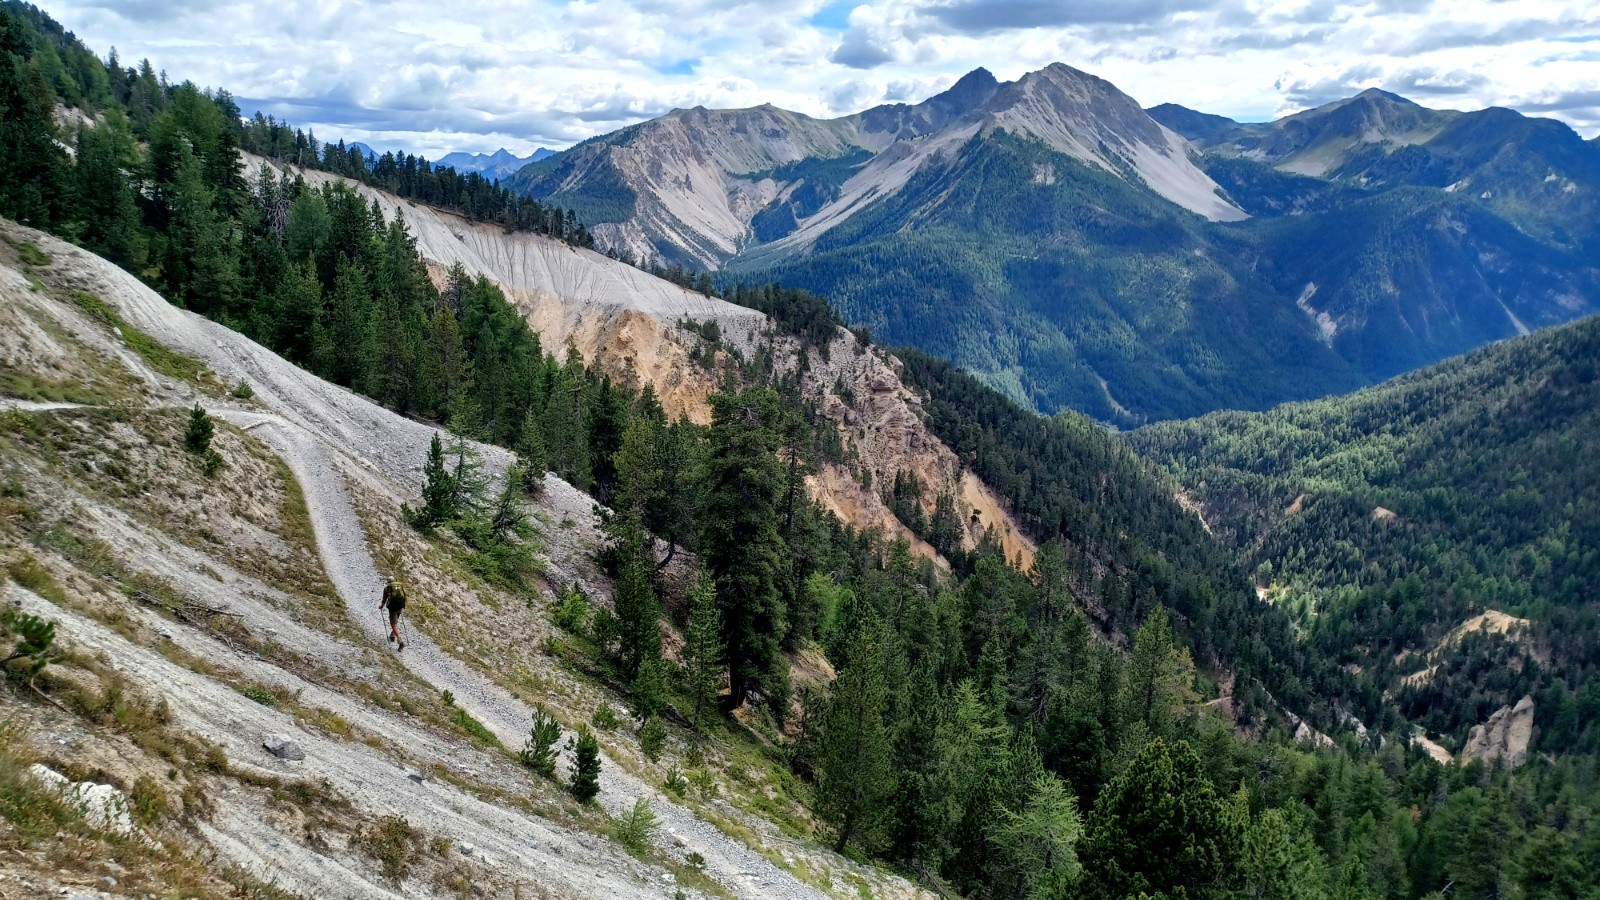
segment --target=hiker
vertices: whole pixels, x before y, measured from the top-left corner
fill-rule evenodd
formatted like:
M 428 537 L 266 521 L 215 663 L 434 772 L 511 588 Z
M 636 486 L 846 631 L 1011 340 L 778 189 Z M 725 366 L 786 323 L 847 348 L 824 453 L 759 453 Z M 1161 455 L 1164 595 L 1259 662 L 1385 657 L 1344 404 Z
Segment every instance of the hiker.
M 387 581 L 383 590 L 380 605 L 380 610 L 387 609 L 390 632 L 388 636 L 388 642 L 397 644 L 397 649 L 403 651 L 405 643 L 401 637 L 398 627 L 398 623 L 406 604 L 406 597 L 402 586 L 397 578 L 390 576 Z

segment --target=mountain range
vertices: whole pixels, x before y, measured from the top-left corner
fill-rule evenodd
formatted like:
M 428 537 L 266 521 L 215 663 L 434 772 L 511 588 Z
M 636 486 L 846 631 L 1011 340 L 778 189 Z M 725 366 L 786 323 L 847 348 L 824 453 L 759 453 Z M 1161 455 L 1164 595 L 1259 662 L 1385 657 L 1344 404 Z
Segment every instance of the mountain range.
M 555 151 L 540 147 L 527 156 L 517 156 L 502 147 L 492 153 L 472 153 L 457 151 L 445 155 L 435 161 L 435 165 L 452 167 L 463 174 L 475 172 L 492 179 L 505 179 L 526 165 L 555 155 Z
M 1600 150 L 1561 123 L 1498 108 L 1468 113 L 1430 109 L 1375 90 L 1271 123 L 1247 124 L 1170 105 L 1147 110 L 1107 81 L 1058 63 L 1005 84 L 980 68 L 923 103 L 884 105 L 838 119 L 818 119 L 766 105 L 744 110 L 685 109 L 598 137 L 518 171 L 507 184 L 534 197 L 575 208 L 602 244 L 633 257 L 721 271 L 723 280 L 777 280 L 828 295 L 852 323 L 869 327 L 880 341 L 914 345 L 954 360 L 1025 406 L 1046 413 L 1070 408 L 1122 427 L 1227 408 L 1256 408 L 1353 389 L 1532 328 L 1564 322 L 1600 308 L 1595 199 L 1600 188 Z
M 540 147 L 527 156 L 519 157 L 502 148 L 492 153 L 473 153 L 457 151 L 446 154 L 432 163 L 436 167 L 451 167 L 461 174 L 478 173 L 492 180 L 504 179 L 530 163 L 555 155 L 555 151 Z M 348 146 L 359 151 L 370 161 L 376 161 L 382 154 L 364 142 L 352 142 Z

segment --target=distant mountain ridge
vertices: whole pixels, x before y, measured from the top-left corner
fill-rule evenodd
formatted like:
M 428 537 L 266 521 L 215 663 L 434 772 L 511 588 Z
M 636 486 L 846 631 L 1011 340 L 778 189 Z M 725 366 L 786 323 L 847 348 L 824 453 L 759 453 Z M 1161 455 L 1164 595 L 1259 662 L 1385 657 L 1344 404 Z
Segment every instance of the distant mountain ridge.
M 682 109 L 589 141 L 519 173 L 511 183 L 537 198 L 564 198 L 596 225 L 601 239 L 638 256 L 677 258 L 701 268 L 716 268 L 774 231 L 756 216 L 781 212 L 796 222 L 782 233 L 786 246 L 801 246 L 899 189 L 915 175 L 949 159 L 974 138 L 1001 132 L 1041 142 L 1056 151 L 1156 192 L 1177 204 L 1214 220 L 1243 219 L 1246 215 L 1219 195 L 1217 185 L 1194 164 L 1183 140 L 1150 118 L 1134 101 L 1105 81 L 1058 63 L 1001 85 L 986 69 L 973 70 L 945 92 L 921 103 L 880 106 L 843 118 L 822 120 L 767 105 L 737 110 Z M 804 162 L 806 170 L 783 169 Z
M 491 179 L 505 179 L 526 165 L 555 155 L 556 151 L 541 147 L 526 156 L 518 157 L 502 147 L 492 153 L 473 153 L 458 151 L 447 154 L 435 161 L 435 165 L 452 167 L 463 173 L 476 172 Z
M 1245 124 L 1168 104 L 1148 110 L 1104 80 L 1058 63 L 1005 84 L 979 68 L 921 104 L 889 104 L 827 121 L 765 105 L 741 110 L 684 109 L 595 138 L 524 169 L 507 181 L 512 188 L 577 210 L 603 245 L 627 256 L 724 271 L 727 279 L 777 280 L 830 296 L 848 319 L 889 342 L 914 345 L 954 361 L 1026 406 L 1047 414 L 1067 407 L 1123 427 L 1226 408 L 1258 408 L 1355 389 L 1483 344 L 1600 310 L 1600 151 L 1561 123 L 1504 110 L 1431 110 L 1391 93 L 1373 90 L 1269 123 Z

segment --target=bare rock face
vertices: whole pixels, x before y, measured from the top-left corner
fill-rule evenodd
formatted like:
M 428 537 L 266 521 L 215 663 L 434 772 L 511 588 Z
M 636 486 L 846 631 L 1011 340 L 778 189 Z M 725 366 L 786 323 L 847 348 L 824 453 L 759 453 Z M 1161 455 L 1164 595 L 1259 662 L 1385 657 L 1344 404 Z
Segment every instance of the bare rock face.
M 126 795 L 114 786 L 90 782 L 75 782 L 43 764 L 33 764 L 28 771 L 34 778 L 57 791 L 68 802 L 76 807 L 92 825 L 121 834 L 130 834 L 135 829 Z
M 1508 768 L 1516 769 L 1526 762 L 1533 731 L 1535 705 L 1531 696 L 1525 696 L 1514 706 L 1506 706 L 1492 714 L 1486 722 L 1473 728 L 1462 754 L 1462 759 L 1478 759 L 1487 762 L 1502 760 Z

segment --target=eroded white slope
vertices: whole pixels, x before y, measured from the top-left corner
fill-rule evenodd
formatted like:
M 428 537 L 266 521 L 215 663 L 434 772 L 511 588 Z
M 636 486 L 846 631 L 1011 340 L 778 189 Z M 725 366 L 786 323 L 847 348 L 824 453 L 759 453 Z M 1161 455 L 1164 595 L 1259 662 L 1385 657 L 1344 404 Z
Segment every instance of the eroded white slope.
M 985 130 L 997 129 L 1042 140 L 1053 149 L 1121 176 L 1127 165 L 1147 187 L 1176 204 L 1214 221 L 1236 221 L 1248 216 L 1221 196 L 1220 187 L 1191 160 L 1188 142 L 1151 118 L 1136 102 L 1107 81 L 1058 63 L 1004 86 L 991 103 Z
M 359 191 L 389 217 L 399 216 L 417 239 L 420 254 L 442 270 L 458 264 L 499 284 L 541 336 L 547 350 L 559 353 L 569 342 L 614 377 L 635 386 L 651 385 L 670 416 L 684 415 L 702 424 L 710 422 L 709 394 L 718 389 L 717 378 L 688 359 L 693 339 L 674 326 L 681 320 L 717 321 L 724 340 L 751 357 L 760 341 L 772 340 L 779 369 L 793 365 L 800 351 L 793 339 L 772 335 L 773 325 L 764 313 L 681 288 L 604 255 L 572 247 L 547 237 L 481 224 L 322 172 L 295 170 L 311 184 L 339 182 Z M 805 383 L 811 398 L 837 413 L 846 444 L 858 447 L 877 484 L 890 483 L 899 471 L 916 471 L 925 479 L 927 512 L 943 488 L 978 500 L 961 511 L 967 522 L 976 510 L 983 528 L 993 527 L 1011 559 L 1031 560 L 1034 546 L 994 492 L 981 485 L 971 491 L 961 488 L 963 469 L 953 453 L 921 425 L 914 394 L 902 385 L 892 367 L 842 329 L 828 360 L 814 356 Z M 843 470 L 813 484 L 813 496 L 856 528 L 879 527 L 933 553 L 895 519 L 875 490 L 861 488 Z M 855 408 L 847 412 L 831 394 L 837 382 L 857 385 Z M 880 420 L 895 420 L 894 441 L 884 441 Z M 982 529 L 966 536 L 969 549 L 982 538 Z M 250 157 L 249 171 L 274 164 Z
M 173 349 L 201 360 L 228 383 L 248 381 L 255 390 L 254 404 L 247 407 L 224 401 L 206 401 L 218 415 L 253 428 L 286 461 L 302 485 L 324 568 L 348 610 L 352 625 L 370 646 L 383 647 L 381 627 L 373 605 L 383 581 L 367 544 L 372 537 L 354 502 L 359 496 L 392 509 L 420 490 L 420 461 L 435 431 L 321 380 L 225 327 L 173 306 L 128 273 L 73 246 L 31 231 L 28 236 L 66 271 L 74 285 L 103 299 L 129 324 Z M 472 818 L 485 833 L 481 846 L 494 847 L 501 865 L 516 866 L 534 884 L 542 883 L 540 859 L 565 856 L 595 860 L 594 882 L 556 882 L 567 896 L 650 896 L 663 889 L 665 872 L 637 867 L 593 838 L 555 830 L 542 820 L 516 812 L 489 815 L 446 791 L 443 795 L 413 794 L 411 804 L 442 804 L 437 815 Z M 663 832 L 706 859 L 706 872 L 733 896 L 821 899 L 822 892 L 711 824 L 620 764 L 610 763 L 602 777 L 601 805 L 618 815 L 643 798 L 663 821 Z M 416 630 L 401 660 L 410 672 L 438 690 L 450 690 L 457 702 L 509 747 L 521 746 L 533 710 L 498 682 Z M 218 850 L 236 849 L 239 863 L 311 864 L 281 847 L 272 833 L 229 829 Z M 596 529 L 592 501 L 550 476 L 547 493 L 556 518 L 591 533 Z M 917 892 L 903 881 L 884 879 L 809 845 L 791 845 L 793 852 L 822 870 L 868 878 L 877 890 L 908 896 Z M 213 711 L 208 688 L 196 680 L 188 689 L 199 706 L 184 724 L 219 739 L 240 720 L 226 709 Z M 340 772 L 339 790 L 360 798 L 372 792 L 355 772 L 383 771 L 376 763 L 354 759 Z M 337 895 L 386 896 L 381 887 L 350 884 L 335 890 Z M 491 471 L 510 462 L 503 449 L 478 447 Z M 338 885 L 345 879 L 335 866 L 325 866 L 315 874 Z M 753 833 L 776 834 L 771 824 L 745 819 Z M 109 639 L 106 645 L 134 660 L 139 654 Z M 162 668 L 157 684 L 177 684 L 176 675 Z M 229 745 L 249 746 L 242 734 L 234 734 Z M 27 284 L 16 276 L 0 283 Z M 557 569 L 573 562 L 551 559 Z M 526 852 L 542 848 L 551 855 Z
M 774 255 L 811 246 L 821 235 L 883 199 L 894 196 L 918 173 L 949 162 L 975 136 L 1003 132 L 1041 142 L 1051 149 L 1125 179 L 1134 179 L 1173 203 L 1213 221 L 1238 221 L 1248 216 L 1224 197 L 1220 188 L 1191 158 L 1191 146 L 1180 136 L 1154 121 L 1136 102 L 1108 82 L 1058 63 L 1002 86 L 979 107 L 940 130 L 926 136 L 899 141 L 875 157 L 843 185 L 839 197 L 802 222 L 793 233 L 753 252 Z

